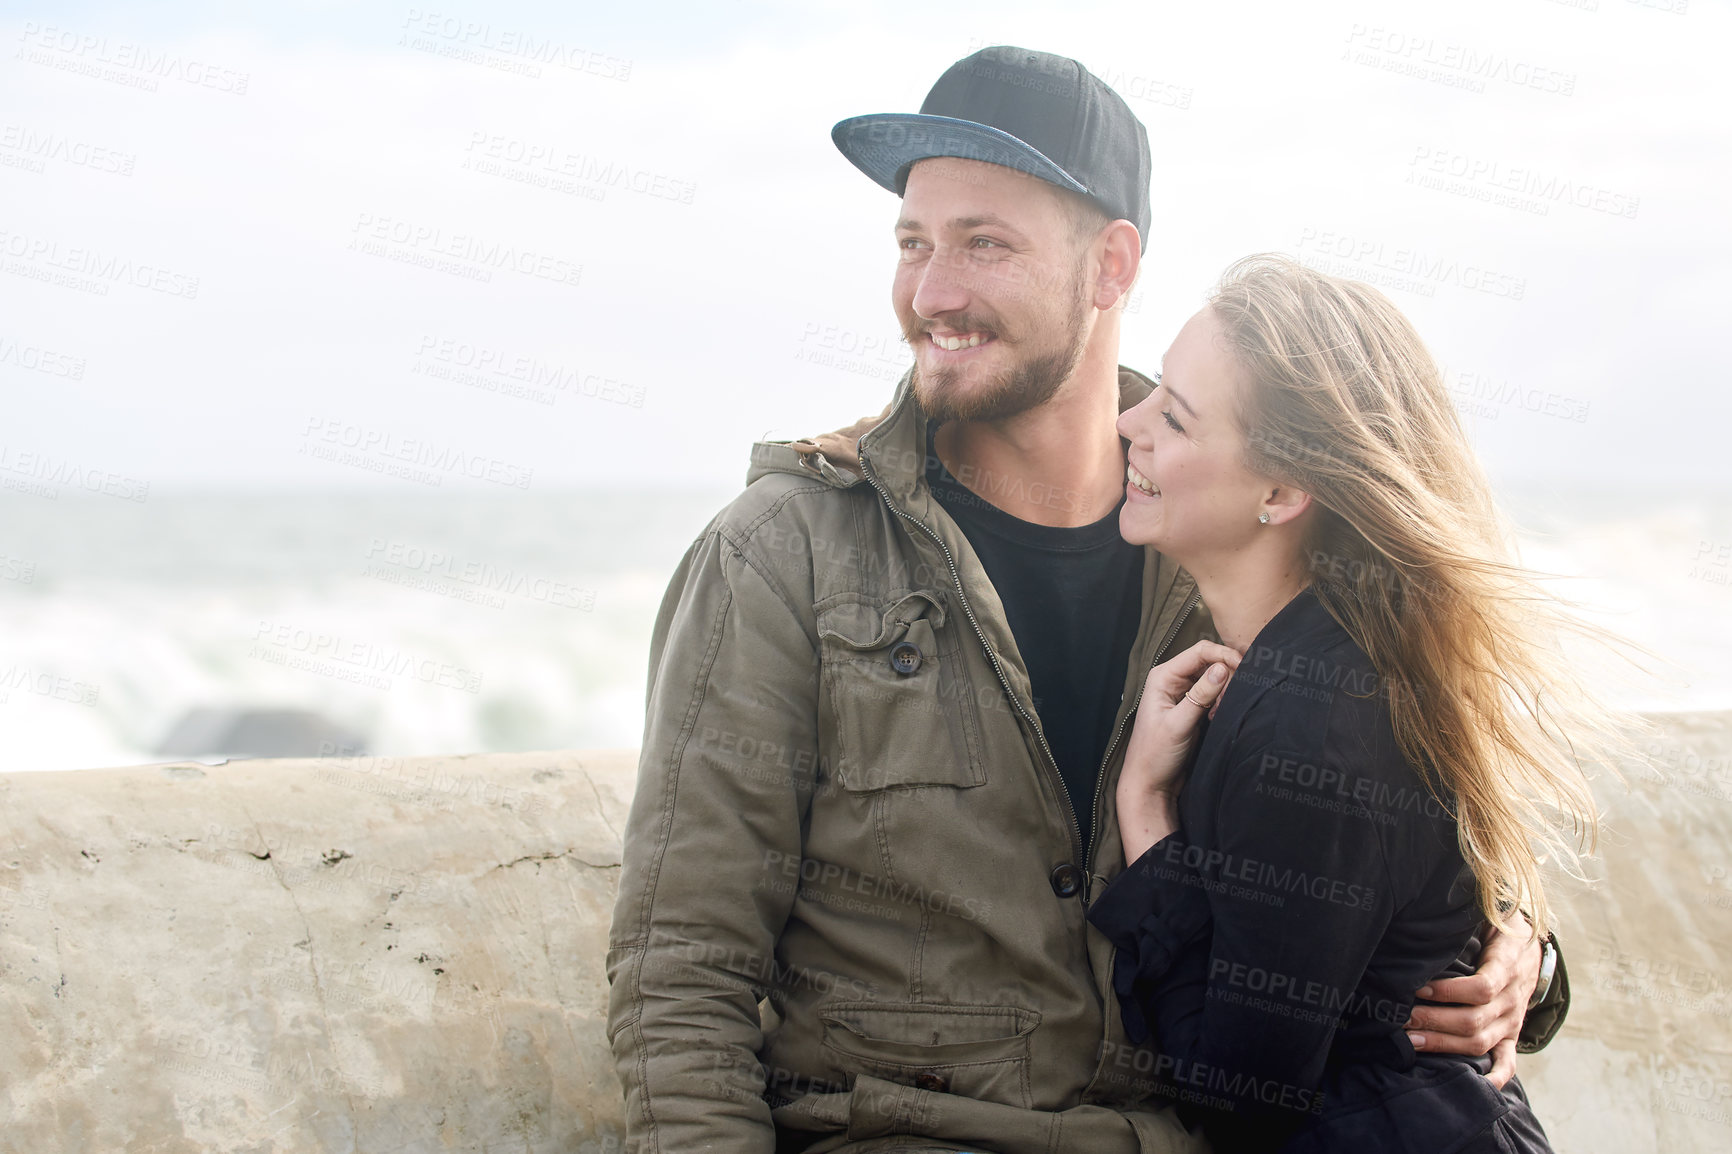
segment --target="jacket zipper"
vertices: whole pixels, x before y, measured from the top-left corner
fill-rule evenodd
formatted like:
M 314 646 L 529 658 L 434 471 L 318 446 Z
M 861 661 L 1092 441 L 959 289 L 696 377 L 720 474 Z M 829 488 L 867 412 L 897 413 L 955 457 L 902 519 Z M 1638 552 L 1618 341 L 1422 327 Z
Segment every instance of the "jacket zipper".
M 1094 793 L 1092 817 L 1094 829 L 1098 830 L 1101 817 L 1100 806 L 1106 771 L 1124 733 L 1126 724 L 1136 712 L 1146 688 L 1147 670 L 1139 685 L 1131 708 L 1120 721 L 1110 742 L 1097 775 Z M 1200 592 L 1194 590 L 1155 652 L 1150 664 L 1150 668 L 1159 663 L 1185 622 L 1200 602 Z M 1090 860 L 1084 863 L 1086 876 L 1093 877 L 1093 864 Z M 1092 857 L 1092 844 L 1084 849 Z
M 985 636 L 967 599 L 953 555 L 937 533 L 922 521 L 899 508 L 877 480 L 863 450 L 859 459 L 867 478 L 892 512 L 923 530 L 939 546 L 945 557 L 962 607 L 999 679 L 1008 699 L 1036 735 L 1046 759 L 1045 766 L 1051 778 L 1056 782 L 1070 828 L 1073 859 L 1083 868 L 1086 885 L 1087 863 L 1080 855 L 1084 848 L 1080 828 L 1068 790 L 1057 770 L 1055 758 L 1038 723 L 1029 716 L 1009 684 L 1001 664 Z

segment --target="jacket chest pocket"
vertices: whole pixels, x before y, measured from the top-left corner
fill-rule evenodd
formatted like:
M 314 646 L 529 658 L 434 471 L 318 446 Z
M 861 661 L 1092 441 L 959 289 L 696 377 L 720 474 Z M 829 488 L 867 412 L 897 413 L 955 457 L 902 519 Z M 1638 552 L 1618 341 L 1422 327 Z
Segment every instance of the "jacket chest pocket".
M 879 601 L 856 594 L 841 594 L 817 614 L 825 692 L 834 721 L 837 745 L 835 762 L 838 785 L 851 792 L 922 786 L 970 787 L 986 783 L 984 767 L 979 754 L 978 713 L 956 643 L 945 628 L 946 602 L 943 592 L 918 590 Z

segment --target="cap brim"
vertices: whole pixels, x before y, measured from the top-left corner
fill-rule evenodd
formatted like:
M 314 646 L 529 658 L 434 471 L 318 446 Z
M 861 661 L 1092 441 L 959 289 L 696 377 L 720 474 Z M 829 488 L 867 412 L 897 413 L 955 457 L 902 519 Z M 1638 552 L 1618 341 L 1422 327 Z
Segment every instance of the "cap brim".
M 1090 191 L 1040 151 L 1001 129 L 967 120 L 924 114 L 891 113 L 859 116 L 839 121 L 832 129 L 832 140 L 845 157 L 876 183 L 900 196 L 904 191 L 908 168 L 918 160 L 941 157 L 976 160 L 1008 167 L 1086 196 Z

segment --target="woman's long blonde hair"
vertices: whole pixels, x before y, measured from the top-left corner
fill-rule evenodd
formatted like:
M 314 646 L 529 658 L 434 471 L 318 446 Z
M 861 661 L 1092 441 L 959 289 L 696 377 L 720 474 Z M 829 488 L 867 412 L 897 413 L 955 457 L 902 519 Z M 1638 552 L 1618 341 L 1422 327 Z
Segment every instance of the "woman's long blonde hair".
M 1598 838 L 1598 813 L 1583 763 L 1613 767 L 1630 747 L 1630 719 L 1599 703 L 1557 645 L 1565 633 L 1611 636 L 1579 619 L 1514 561 L 1513 543 L 1436 366 L 1412 325 L 1384 295 L 1367 285 L 1319 273 L 1283 256 L 1254 255 L 1232 265 L 1208 300 L 1244 373 L 1237 406 L 1251 470 L 1309 493 L 1318 507 L 1304 546 L 1314 592 L 1377 668 L 1398 741 L 1433 793 L 1456 815 L 1461 853 L 1474 872 L 1485 917 L 1499 925 L 1519 906 L 1542 934 L 1552 925 L 1538 867 L 1548 854 L 1573 867 Z

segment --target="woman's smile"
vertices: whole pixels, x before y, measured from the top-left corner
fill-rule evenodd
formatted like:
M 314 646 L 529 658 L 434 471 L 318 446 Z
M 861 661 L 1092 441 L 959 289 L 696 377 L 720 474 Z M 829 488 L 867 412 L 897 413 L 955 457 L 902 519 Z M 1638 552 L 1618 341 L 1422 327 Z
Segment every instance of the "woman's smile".
M 1130 500 L 1159 498 L 1160 490 L 1152 481 L 1127 460 L 1127 495 Z

